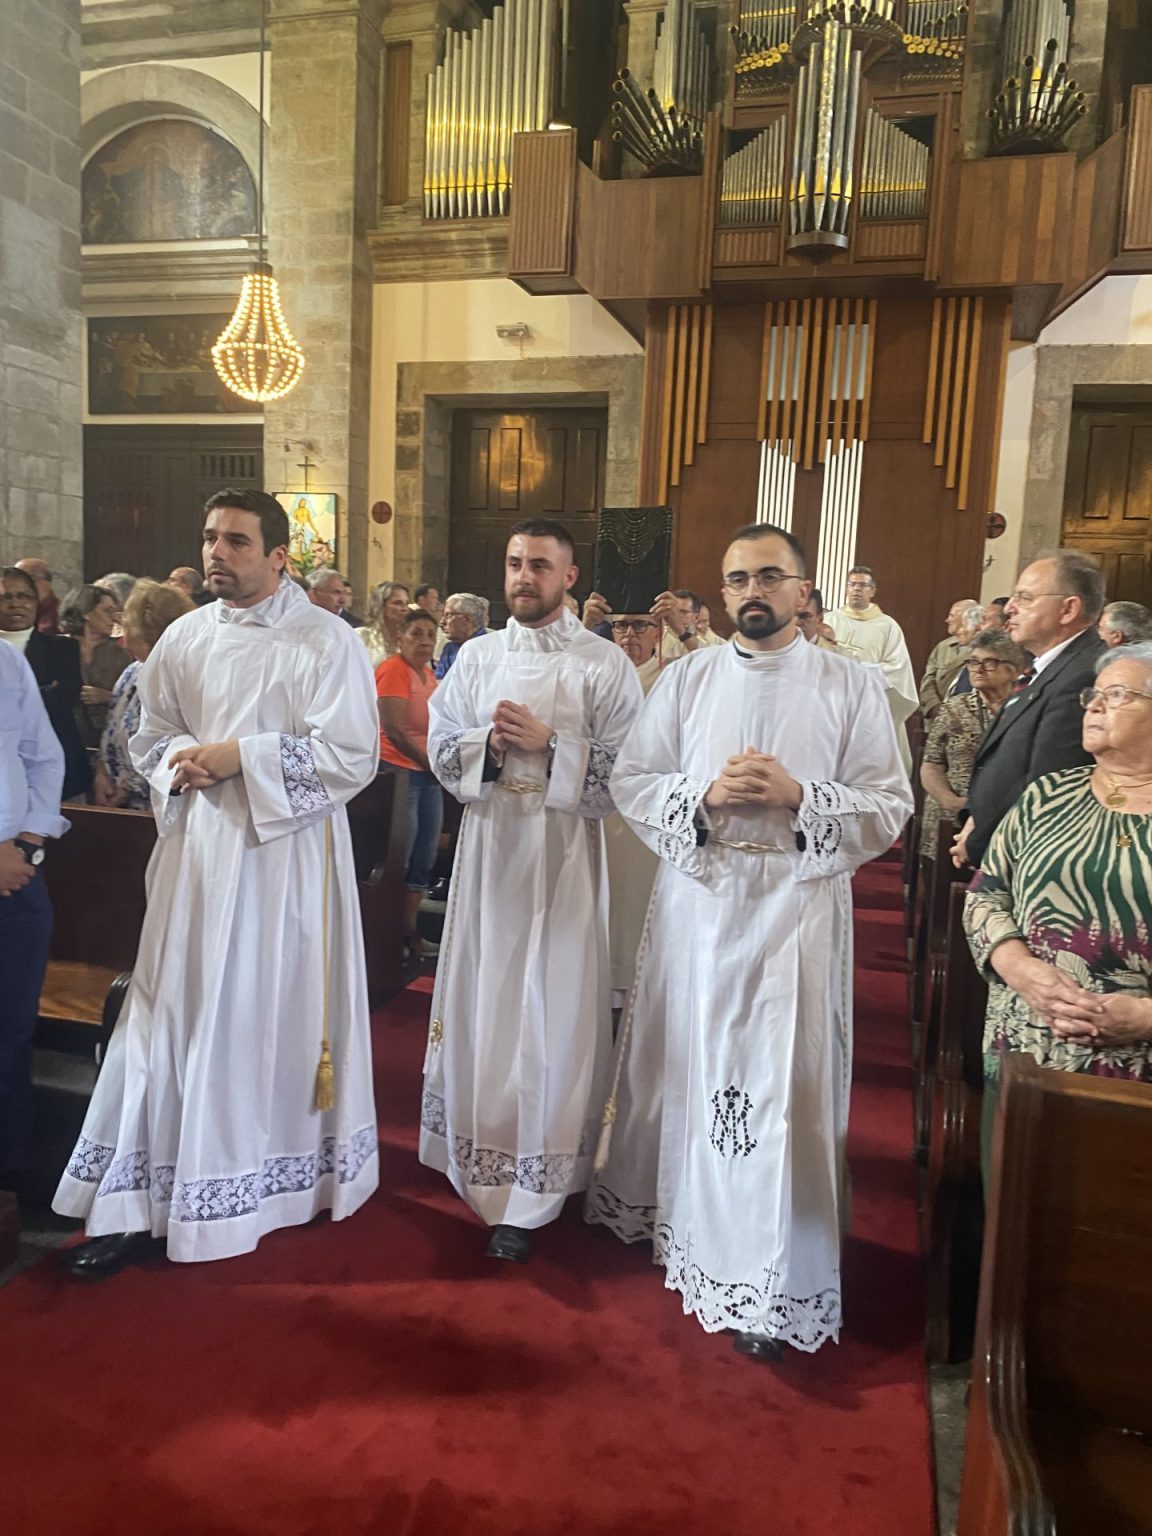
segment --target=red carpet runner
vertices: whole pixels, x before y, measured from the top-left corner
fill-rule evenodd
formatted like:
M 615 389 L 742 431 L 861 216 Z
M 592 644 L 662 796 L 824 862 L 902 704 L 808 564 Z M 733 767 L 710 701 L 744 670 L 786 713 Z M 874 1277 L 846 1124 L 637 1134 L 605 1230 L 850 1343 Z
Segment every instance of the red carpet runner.
M 881 862 L 857 878 L 857 1078 L 852 1127 L 855 1234 L 845 1249 L 847 1327 L 841 1343 L 770 1369 L 744 1360 L 685 1317 L 642 1247 L 625 1248 L 603 1229 L 585 1229 L 575 1209 L 538 1239 L 538 1257 L 525 1271 L 483 1259 L 481 1232 L 442 1180 L 415 1163 L 415 1120 L 427 995 L 409 990 L 377 1021 L 383 1190 L 355 1219 L 275 1234 L 252 1256 L 216 1265 L 143 1267 L 92 1289 L 67 1284 L 48 1261 L 0 1292 L 0 1530 L 7 1536 L 536 1536 L 931 1536 L 933 1523 L 919 1263 L 917 1259 L 897 863 Z

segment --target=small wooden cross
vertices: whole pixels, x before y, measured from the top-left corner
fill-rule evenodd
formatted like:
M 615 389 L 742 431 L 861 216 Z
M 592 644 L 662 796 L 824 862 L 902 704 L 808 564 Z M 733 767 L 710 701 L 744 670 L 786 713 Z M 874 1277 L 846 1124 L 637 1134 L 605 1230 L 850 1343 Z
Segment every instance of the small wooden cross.
M 306 494 L 309 489 L 309 473 L 310 469 L 317 467 L 316 463 L 310 459 L 309 453 L 306 448 L 305 459 L 295 467 L 301 468 L 304 472 L 304 483 L 303 489 Z

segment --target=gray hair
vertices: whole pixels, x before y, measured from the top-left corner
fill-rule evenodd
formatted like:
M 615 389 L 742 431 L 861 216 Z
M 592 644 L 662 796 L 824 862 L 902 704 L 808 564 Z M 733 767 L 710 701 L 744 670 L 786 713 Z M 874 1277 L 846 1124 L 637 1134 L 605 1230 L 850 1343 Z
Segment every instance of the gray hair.
M 385 603 L 390 599 L 397 590 L 402 591 L 407 598 L 411 593 L 408 584 L 397 581 L 384 581 L 375 586 L 369 596 L 366 621 L 368 627 L 380 627 Z
M 305 578 L 310 591 L 318 590 L 329 578 L 335 577 L 343 583 L 345 579 L 339 571 L 332 567 L 322 566 L 312 570 Z
M 1103 573 L 1097 560 L 1092 556 L 1081 551 L 1068 549 L 1060 549 L 1037 557 L 1052 560 L 1055 565 L 1055 583 L 1063 596 L 1079 598 L 1085 622 L 1096 623 L 1104 606 L 1106 593 Z
M 488 601 L 484 598 L 468 592 L 450 594 L 446 602 L 470 618 L 477 629 L 486 627 L 489 609 Z
M 99 578 L 93 585 L 99 586 L 110 592 L 114 598 L 119 608 L 123 607 L 136 584 L 138 578 L 126 572 L 113 572 Z
M 1152 693 L 1152 642 L 1142 641 L 1118 648 L 1107 649 L 1097 660 L 1095 671 L 1098 677 L 1109 666 L 1123 662 L 1133 661 L 1142 665 L 1148 674 L 1145 691 Z
M 976 634 L 970 643 L 971 652 L 982 650 L 990 652 L 1001 660 L 1009 662 L 1022 672 L 1027 662 L 1027 654 L 1022 647 L 1013 640 L 1006 631 L 999 629 L 985 629 Z
M 1109 604 L 1102 610 L 1101 621 L 1105 627 L 1122 636 L 1123 645 L 1128 646 L 1152 641 L 1152 613 L 1144 605 L 1134 602 L 1118 601 Z
M 983 618 L 984 606 L 978 602 L 964 608 L 961 615 L 961 621 L 964 628 L 973 631 L 979 630 Z

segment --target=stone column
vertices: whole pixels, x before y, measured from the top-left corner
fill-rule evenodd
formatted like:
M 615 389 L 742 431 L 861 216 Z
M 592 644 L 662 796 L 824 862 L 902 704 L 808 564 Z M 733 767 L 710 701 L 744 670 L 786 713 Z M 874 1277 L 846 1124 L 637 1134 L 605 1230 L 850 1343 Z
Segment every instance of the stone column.
M 310 477 L 310 488 L 339 495 L 338 559 L 361 596 L 366 584 L 369 498 L 368 465 L 372 307 L 372 270 L 366 235 L 375 222 L 379 117 L 380 29 L 385 0 L 272 0 L 269 32 L 271 60 L 266 186 L 266 214 L 270 258 L 281 287 L 285 319 L 306 354 L 303 379 L 289 395 L 265 408 L 265 458 L 271 475 L 278 464 L 298 462 L 298 443 L 307 441 L 317 467 Z
M 80 0 L 26 0 L 4 15 L 0 70 L 0 558 L 6 563 L 31 555 L 45 559 L 56 575 L 58 593 L 82 575 L 83 552 L 81 385 L 82 376 L 80 238 Z

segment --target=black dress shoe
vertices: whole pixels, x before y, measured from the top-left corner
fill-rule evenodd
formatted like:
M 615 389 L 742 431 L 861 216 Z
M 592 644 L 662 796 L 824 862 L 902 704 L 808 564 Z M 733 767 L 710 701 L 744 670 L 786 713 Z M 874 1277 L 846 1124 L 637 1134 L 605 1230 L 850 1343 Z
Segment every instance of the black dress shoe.
M 764 1363 L 777 1363 L 783 1358 L 783 1350 L 781 1344 L 776 1340 L 768 1336 L 749 1332 L 737 1332 L 733 1339 L 733 1347 L 737 1353 Z
M 522 1264 L 528 1263 L 530 1256 L 530 1235 L 528 1231 L 511 1225 L 499 1224 L 494 1227 L 486 1252 L 486 1256 Z
M 70 1277 L 78 1279 L 103 1279 L 117 1273 L 148 1252 L 154 1241 L 148 1231 L 122 1234 L 111 1234 L 90 1239 L 63 1254 L 61 1266 Z

